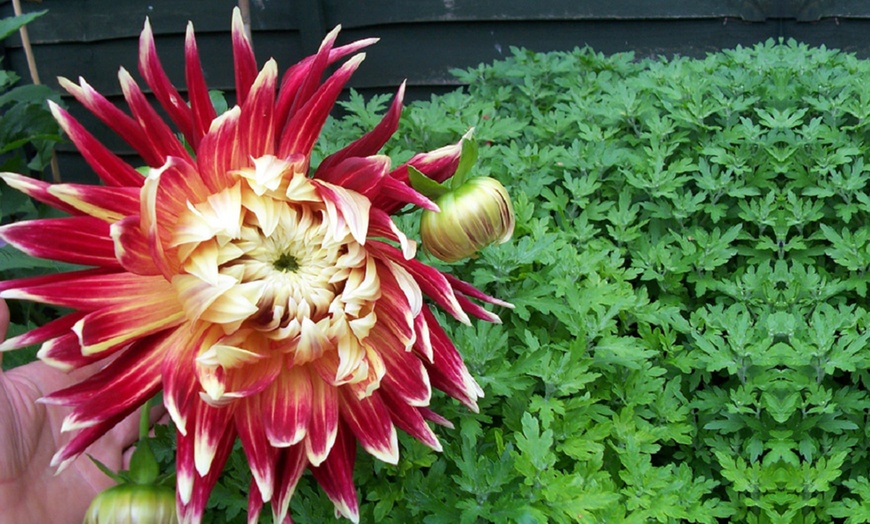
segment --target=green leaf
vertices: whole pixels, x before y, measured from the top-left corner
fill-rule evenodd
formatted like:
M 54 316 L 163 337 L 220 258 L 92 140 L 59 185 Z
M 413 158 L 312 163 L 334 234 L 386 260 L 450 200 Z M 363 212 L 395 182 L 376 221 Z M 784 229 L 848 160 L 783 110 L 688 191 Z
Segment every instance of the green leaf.
M 47 10 L 43 10 L 11 17 L 0 19 L 0 40 L 3 40 L 7 38 L 13 33 L 19 30 L 23 26 L 40 17 L 48 12 Z

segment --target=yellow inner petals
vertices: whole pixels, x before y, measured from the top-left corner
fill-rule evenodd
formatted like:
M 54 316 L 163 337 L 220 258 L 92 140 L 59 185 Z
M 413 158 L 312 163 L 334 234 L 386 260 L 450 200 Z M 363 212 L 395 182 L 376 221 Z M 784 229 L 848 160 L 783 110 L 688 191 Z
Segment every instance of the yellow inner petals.
M 377 266 L 360 243 L 360 231 L 351 231 L 349 223 L 359 223 L 338 215 L 331 202 L 325 202 L 312 181 L 294 169 L 295 165 L 271 156 L 254 160 L 254 167 L 233 172 L 238 182 L 201 202 L 188 203 L 188 209 L 179 217 L 170 246 L 177 247 L 182 271 L 171 280 L 188 319 L 195 323 L 207 322 L 220 328 L 220 334 L 204 344 L 197 361 L 205 399 L 219 405 L 224 397 L 233 397 L 221 378 L 226 371 L 257 364 L 265 358 L 284 358 L 288 367 L 313 363 L 334 373 L 333 385 L 365 382 L 364 389 L 373 391 L 383 373 L 382 362 L 368 362 L 372 357 L 364 342 L 375 322 L 374 304 L 381 294 Z M 368 209 L 356 209 L 358 213 L 368 214 Z

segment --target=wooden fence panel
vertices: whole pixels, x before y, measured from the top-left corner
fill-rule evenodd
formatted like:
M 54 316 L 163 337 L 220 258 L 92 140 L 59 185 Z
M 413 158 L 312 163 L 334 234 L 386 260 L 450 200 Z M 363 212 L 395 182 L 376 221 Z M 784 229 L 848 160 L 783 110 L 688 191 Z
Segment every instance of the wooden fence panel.
M 588 45 L 603 53 L 633 51 L 639 56 L 680 55 L 703 56 L 709 52 L 781 37 L 798 39 L 813 45 L 824 44 L 870 56 L 870 45 L 865 36 L 870 29 L 870 1 L 856 0 L 557 0 L 250 0 L 255 49 L 261 63 L 274 56 L 282 69 L 316 50 L 323 35 L 337 24 L 343 25 L 340 43 L 371 36 L 381 36 L 381 42 L 367 51 L 367 60 L 350 84 L 367 94 L 392 91 L 407 78 L 409 100 L 427 97 L 459 86 L 450 69 L 471 67 L 507 56 L 512 45 L 538 51 L 563 50 Z M 48 9 L 48 14 L 28 26 L 43 81 L 57 88 L 56 76 L 83 77 L 114 101 L 121 101 L 116 71 L 122 65 L 135 74 L 138 36 L 146 16 L 150 18 L 161 59 L 174 82 L 183 85 L 183 42 L 187 20 L 193 21 L 209 87 L 232 93 L 233 81 L 229 30 L 231 10 L 237 0 L 43 0 L 38 3 L 24 2 L 25 11 Z M 17 36 L 5 41 L 4 65 L 28 79 L 24 54 Z M 68 146 L 60 151 L 64 171 L 77 173 L 88 171 Z M 105 131 L 96 134 L 122 155 L 132 154 L 132 150 Z M 0 17 L 12 15 L 10 0 L 0 0 Z M 73 112 L 91 126 L 94 120 L 73 104 Z

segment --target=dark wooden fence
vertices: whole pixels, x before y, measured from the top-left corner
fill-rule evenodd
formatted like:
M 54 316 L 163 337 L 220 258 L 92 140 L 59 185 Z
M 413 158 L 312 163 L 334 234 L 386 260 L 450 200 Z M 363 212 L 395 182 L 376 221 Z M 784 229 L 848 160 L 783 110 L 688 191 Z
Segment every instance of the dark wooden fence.
M 372 36 L 381 36 L 381 42 L 369 50 L 366 62 L 350 84 L 363 92 L 392 91 L 403 80 L 408 78 L 409 98 L 422 98 L 457 87 L 458 82 L 448 71 L 500 59 L 514 46 L 540 51 L 561 50 L 587 45 L 606 53 L 633 51 L 639 56 L 680 55 L 698 56 L 740 44 L 746 46 L 772 38 L 794 38 L 812 45 L 824 44 L 870 57 L 870 2 L 863 0 L 353 0 L 250 0 L 255 49 L 261 63 L 272 55 L 282 68 L 315 51 L 324 33 L 340 23 L 343 27 L 341 42 Z M 47 14 L 28 26 L 37 64 L 45 82 L 56 87 L 56 76 L 83 77 L 113 100 L 121 100 L 116 77 L 119 65 L 135 72 L 137 41 L 145 16 L 150 18 L 162 61 L 177 85 L 182 85 L 183 38 L 187 20 L 193 21 L 210 88 L 232 91 L 233 81 L 229 29 L 233 0 L 46 0 L 24 3 L 25 11 L 48 10 Z M 21 42 L 15 36 L 5 41 L 4 66 L 29 79 Z M 62 148 L 61 159 L 64 172 L 85 170 L 71 152 Z M 130 153 L 125 145 L 101 134 L 119 153 Z M 0 17 L 12 16 L 11 2 L 0 1 Z M 90 126 L 93 121 L 74 107 L 74 112 Z

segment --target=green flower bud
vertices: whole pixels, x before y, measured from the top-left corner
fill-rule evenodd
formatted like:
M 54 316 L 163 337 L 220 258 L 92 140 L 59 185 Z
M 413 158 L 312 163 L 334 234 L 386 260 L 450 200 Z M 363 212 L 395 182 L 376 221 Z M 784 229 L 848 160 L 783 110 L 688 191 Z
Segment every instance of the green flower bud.
M 439 197 L 436 202 L 441 212 L 423 211 L 420 228 L 421 237 L 426 250 L 438 259 L 448 262 L 454 262 L 472 256 L 481 249 L 493 243 L 504 243 L 512 236 L 515 223 L 515 216 L 508 192 L 501 183 L 494 179 L 486 177 L 477 177 L 469 180 L 460 187 Z
M 168 487 L 134 484 L 121 484 L 108 489 L 97 495 L 86 512 L 83 524 L 178 524 L 175 492 Z

